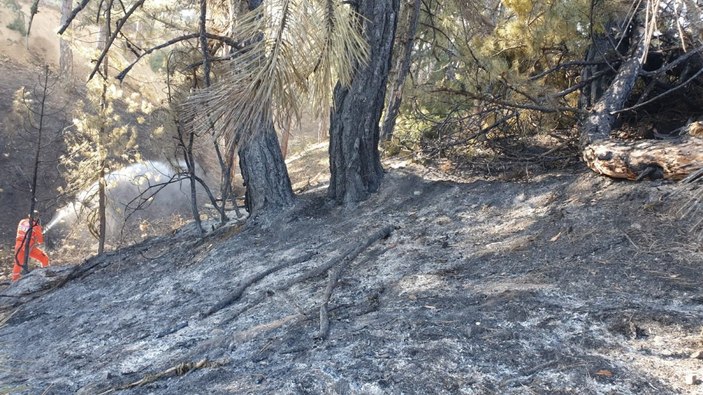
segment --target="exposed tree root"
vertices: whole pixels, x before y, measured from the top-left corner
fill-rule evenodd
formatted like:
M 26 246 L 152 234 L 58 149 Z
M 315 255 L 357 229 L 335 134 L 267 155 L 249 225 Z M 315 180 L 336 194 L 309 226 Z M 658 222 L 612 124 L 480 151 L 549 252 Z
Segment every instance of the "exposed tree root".
M 653 178 L 662 178 L 674 180 L 680 180 L 702 168 L 703 168 L 703 139 L 693 137 L 676 141 L 666 140 L 648 140 L 633 142 L 614 140 L 603 140 L 594 142 L 584 148 L 583 157 L 588 167 L 598 173 L 615 178 L 634 180 L 640 180 L 646 177 Z
M 328 303 L 332 293 L 337 284 L 343 268 L 342 266 L 338 266 L 331 269 L 328 273 L 328 283 L 323 296 L 323 300 L 319 310 L 320 321 L 319 330 L 315 337 L 319 339 L 324 339 L 327 337 L 329 330 Z
M 390 235 L 394 228 L 392 225 L 387 225 L 375 232 L 355 247 L 349 249 L 343 253 L 341 255 L 331 259 L 328 262 L 321 266 L 313 269 L 284 284 L 283 289 L 288 289 L 293 285 L 309 279 L 317 277 L 325 273 L 333 267 L 339 264 L 346 264 L 354 259 L 363 251 L 376 241 L 386 238 Z
M 273 273 L 299 263 L 305 262 L 311 259 L 316 253 L 310 251 L 289 261 L 275 266 L 254 275 L 244 280 L 232 291 L 224 298 L 202 314 L 202 318 L 207 317 L 219 311 L 237 301 L 247 288 L 269 275 Z
M 0 316 L 0 328 L 2 328 L 10 319 L 11 318 L 16 314 L 19 309 L 18 308 L 2 316 Z
M 312 269 L 278 286 L 274 289 L 260 294 L 252 301 L 246 305 L 241 307 L 224 320 L 225 323 L 233 320 L 246 311 L 262 302 L 266 299 L 268 294 L 286 290 L 294 285 L 319 276 L 338 265 L 346 265 L 354 259 L 372 244 L 377 241 L 388 237 L 394 229 L 392 225 L 387 225 L 372 234 L 354 247 L 349 249 L 320 266 Z M 330 290 L 330 294 L 333 288 Z
M 146 375 L 142 379 L 122 386 L 114 387 L 99 393 L 99 395 L 103 395 L 112 393 L 119 391 L 141 386 L 152 383 L 165 378 L 184 375 L 196 369 L 218 367 L 223 365 L 227 362 L 215 361 L 210 361 L 207 359 L 203 359 L 197 362 L 186 362 L 182 363 L 158 373 Z
M 349 251 L 339 259 L 339 264 L 331 269 L 328 274 L 328 283 L 323 296 L 322 304 L 319 311 L 320 319 L 320 325 L 319 330 L 315 337 L 320 339 L 324 339 L 328 336 L 329 328 L 328 303 L 332 293 L 337 284 L 342 271 L 352 261 L 363 251 L 376 241 L 382 239 L 387 238 L 393 230 L 393 226 L 386 226 L 373 234 L 361 244 Z

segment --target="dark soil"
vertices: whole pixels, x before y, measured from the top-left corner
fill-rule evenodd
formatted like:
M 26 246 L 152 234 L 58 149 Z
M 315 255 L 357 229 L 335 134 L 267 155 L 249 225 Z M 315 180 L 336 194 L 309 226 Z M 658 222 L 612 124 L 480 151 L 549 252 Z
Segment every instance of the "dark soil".
M 521 182 L 481 180 L 441 180 L 424 170 L 401 167 L 387 173 L 381 191 L 355 208 L 330 206 L 321 190 L 302 194 L 293 211 L 217 230 L 199 242 L 187 228 L 77 265 L 35 270 L 15 285 L 0 291 L 0 393 L 53 394 L 145 393 L 156 394 L 202 393 L 381 394 L 419 393 L 432 394 L 693 394 L 702 392 L 702 384 L 686 384 L 686 375 L 703 373 L 703 361 L 691 355 L 703 348 L 703 282 L 699 244 L 685 221 L 676 220 L 675 210 L 692 194 L 673 184 L 615 182 L 586 172 L 546 174 Z M 330 288 L 328 270 L 311 278 L 305 275 L 363 244 L 375 231 L 393 225 L 391 237 L 374 241 L 355 258 L 330 266 L 340 279 Z M 230 294 L 245 280 L 279 265 L 275 270 L 244 290 L 239 298 Z M 321 318 L 329 317 L 328 336 L 319 336 Z M 227 298 L 233 302 L 210 315 L 204 313 Z M 319 314 L 326 292 L 331 292 L 326 314 Z

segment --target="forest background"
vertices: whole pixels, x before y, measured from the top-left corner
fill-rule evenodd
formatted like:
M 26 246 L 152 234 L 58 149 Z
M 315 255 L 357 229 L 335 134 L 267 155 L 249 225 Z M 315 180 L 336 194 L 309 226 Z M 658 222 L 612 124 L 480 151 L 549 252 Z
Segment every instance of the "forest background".
M 34 3 L 2 0 L 0 196 L 5 269 L 11 267 L 11 247 L 17 220 L 36 207 L 45 225 L 56 209 L 79 200 L 88 206 L 84 251 L 65 238 L 51 254 L 56 265 L 24 275 L 18 283 L 0 280 L 0 392 L 65 393 L 124 393 L 259 392 L 585 393 L 662 394 L 699 392 L 703 339 L 701 329 L 700 171 L 701 7 L 696 1 L 491 1 L 315 1 L 179 2 L 125 1 Z M 143 217 L 125 229 L 129 240 L 113 240 L 108 235 L 110 174 L 145 161 L 161 161 L 179 165 L 173 179 L 200 202 L 160 229 Z M 211 196 L 199 190 L 200 180 L 210 187 Z
M 6 78 L 4 89 L 13 102 L 5 101 L 3 166 L 13 175 L 4 179 L 2 199 L 10 214 L 2 229 L 3 240 L 11 240 L 12 223 L 37 207 L 46 223 L 55 210 L 96 183 L 95 195 L 105 195 L 100 180 L 108 173 L 144 159 L 182 163 L 180 178 L 187 179 L 196 165 L 204 168 L 211 191 L 209 202 L 215 213 L 203 217 L 225 217 L 225 206 L 236 208 L 230 191 L 235 188 L 249 210 L 290 205 L 292 196 L 284 167 L 277 165 L 275 176 L 261 177 L 266 171 L 243 168 L 247 191 L 241 191 L 237 153 L 257 131 L 250 126 L 268 117 L 279 136 L 264 145 L 280 144 L 285 157 L 291 136 L 298 146 L 328 138 L 334 83 L 351 79 L 352 67 L 369 62 L 363 42 L 329 27 L 314 32 L 309 26 L 317 20 L 338 19 L 353 28 L 344 8 L 327 1 L 327 12 L 308 1 L 265 4 L 254 19 L 244 11 L 256 3 L 121 4 L 56 2 L 39 5 L 7 0 L 3 6 L 4 65 L 25 74 L 26 79 Z M 697 90 L 701 68 L 699 6 L 693 1 L 408 1 L 398 4 L 396 43 L 371 54 L 382 63 L 388 58 L 388 92 L 370 113 L 383 113 L 379 135 L 385 155 L 406 155 L 449 172 L 519 178 L 531 173 L 574 166 L 581 158 L 595 171 L 619 178 L 638 179 L 646 177 L 682 178 L 698 168 L 697 140 L 688 140 L 701 113 Z M 43 140 L 37 141 L 36 119 L 43 64 L 51 64 Z M 105 203 L 101 199 L 85 221 L 104 250 Z M 362 181 L 361 192 L 329 191 L 340 202 L 363 200 L 380 182 Z M 265 89 L 252 89 L 246 80 L 255 72 L 277 72 Z M 271 58 L 266 69 L 256 69 L 251 58 L 234 56 L 256 48 Z M 257 43 L 248 39 L 259 22 L 281 35 Z M 41 183 L 32 189 L 31 160 L 44 147 L 38 165 Z M 306 62 L 289 49 L 319 49 L 317 60 Z M 338 48 L 332 46 L 338 36 L 351 37 Z M 374 154 L 360 162 L 377 162 Z M 250 113 L 252 107 L 267 109 L 260 113 Z M 339 180 L 332 166 L 333 186 Z M 392 58 L 382 54 L 392 48 Z M 344 23 L 335 24 L 343 32 Z

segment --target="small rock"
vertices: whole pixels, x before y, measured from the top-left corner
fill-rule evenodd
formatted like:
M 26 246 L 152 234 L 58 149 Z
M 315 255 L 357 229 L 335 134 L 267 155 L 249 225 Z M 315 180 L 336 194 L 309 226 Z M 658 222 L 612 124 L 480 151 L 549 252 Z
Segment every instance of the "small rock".
M 703 359 L 703 349 L 701 349 L 696 351 L 691 354 L 690 358 L 697 359 Z
M 698 378 L 696 374 L 690 373 L 686 375 L 685 382 L 687 385 L 691 385 L 698 384 Z
M 421 191 L 417 190 L 412 193 L 416 196 L 418 196 L 422 194 L 422 192 Z

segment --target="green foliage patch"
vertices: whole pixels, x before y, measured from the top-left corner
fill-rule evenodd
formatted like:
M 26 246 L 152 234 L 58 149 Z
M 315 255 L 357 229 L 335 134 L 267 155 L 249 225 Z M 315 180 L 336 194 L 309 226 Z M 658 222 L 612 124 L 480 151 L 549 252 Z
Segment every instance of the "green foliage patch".
M 24 14 L 20 13 L 18 13 L 18 14 L 13 21 L 6 26 L 8 29 L 16 31 L 20 33 L 21 35 L 26 36 L 27 33 L 26 26 L 24 18 Z
M 2 5 L 6 8 L 11 12 L 15 14 L 15 18 L 8 24 L 5 26 L 9 29 L 18 32 L 24 36 L 27 33 L 26 29 L 25 16 L 21 9 L 21 7 L 16 0 L 3 0 Z
M 149 65 L 151 70 L 156 73 L 162 71 L 166 65 L 167 51 L 160 50 L 153 53 L 149 58 Z
M 21 8 L 19 4 L 16 0 L 3 0 L 3 5 L 11 10 L 11 11 L 16 12 L 21 12 Z

